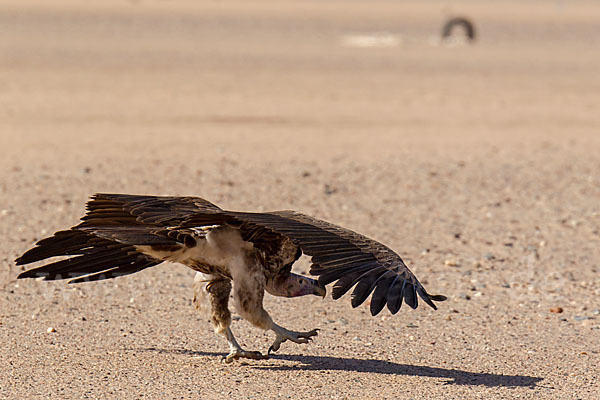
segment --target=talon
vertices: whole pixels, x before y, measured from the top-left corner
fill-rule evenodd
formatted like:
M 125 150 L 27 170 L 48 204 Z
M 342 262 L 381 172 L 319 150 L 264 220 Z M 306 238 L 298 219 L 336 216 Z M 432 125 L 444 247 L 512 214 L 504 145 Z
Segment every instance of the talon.
M 221 361 L 228 364 L 233 362 L 234 357 L 232 355 L 228 355 L 226 356 L 222 356 L 222 357 Z
M 310 331 L 304 332 L 298 332 L 290 331 L 277 325 L 275 325 L 272 329 L 277 335 L 275 340 L 268 350 L 268 354 L 271 354 L 271 352 L 275 352 L 279 349 L 281 344 L 288 340 L 301 344 L 305 344 L 312 341 L 312 337 L 318 335 L 318 329 L 314 329 Z
M 287 338 L 280 337 L 278 336 L 273 344 L 270 346 L 267 354 L 269 355 L 272 353 L 270 352 L 275 352 L 279 350 L 281 343 L 287 341 Z
M 241 358 L 245 358 L 257 360 L 268 359 L 269 357 L 268 355 L 264 355 L 258 351 L 254 351 L 236 350 L 225 356 L 223 356 L 222 359 L 225 363 L 232 363 L 234 359 L 235 361 Z

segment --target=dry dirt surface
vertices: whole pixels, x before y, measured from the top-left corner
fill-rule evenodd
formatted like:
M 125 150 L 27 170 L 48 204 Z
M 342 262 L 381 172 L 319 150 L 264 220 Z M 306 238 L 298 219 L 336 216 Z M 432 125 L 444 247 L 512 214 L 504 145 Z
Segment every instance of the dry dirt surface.
M 600 4 L 595 1 L 398 1 L 370 0 L 106 1 L 101 2 L 5 0 L 0 3 L 0 383 L 0 398 L 223 399 L 514 399 L 599 399 L 600 339 Z M 352 310 L 349 298 L 266 298 L 266 308 L 280 325 L 299 330 L 322 329 L 315 341 L 307 345 L 285 343 L 272 359 L 224 364 L 219 361 L 228 346 L 191 305 L 193 272 L 180 265 L 163 265 L 126 277 L 99 283 L 68 285 L 64 282 L 16 281 L 20 269 L 12 261 L 39 239 L 77 223 L 89 195 L 99 192 L 200 196 L 233 210 L 294 209 L 343 225 L 381 241 L 398 251 L 430 292 L 449 296 L 436 312 L 426 307 L 371 317 L 365 305 Z M 472 19 L 478 36 L 471 46 L 458 39 L 440 42 L 443 22 L 459 14 Z M 273 337 L 237 319 L 232 327 L 245 348 L 266 351 Z M 303 258 L 296 269 L 304 273 L 310 264 Z

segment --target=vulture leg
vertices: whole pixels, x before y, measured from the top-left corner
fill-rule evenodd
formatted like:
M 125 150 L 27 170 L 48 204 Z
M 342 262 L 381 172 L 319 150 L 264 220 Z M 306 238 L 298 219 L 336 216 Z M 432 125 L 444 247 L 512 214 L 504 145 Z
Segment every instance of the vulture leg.
M 234 275 L 234 297 L 238 311 L 243 318 L 256 326 L 265 330 L 273 330 L 276 335 L 275 341 L 269 349 L 267 356 L 273 351 L 277 351 L 282 343 L 288 340 L 298 343 L 308 343 L 312 337 L 317 335 L 317 329 L 306 332 L 296 332 L 288 330 L 274 323 L 271 317 L 263 307 L 263 300 L 266 280 L 264 275 L 257 264 L 248 263 L 243 279 L 236 279 Z
M 211 319 L 215 332 L 225 336 L 228 342 L 230 350 L 229 354 L 223 357 L 224 362 L 229 363 L 240 358 L 261 359 L 267 358 L 259 352 L 255 351 L 245 351 L 239 344 L 235 338 L 230 328 L 231 320 L 231 314 L 228 308 L 228 301 L 232 286 L 230 280 L 200 273 L 197 273 L 195 280 L 193 301 L 198 309 L 205 308 L 201 300 L 209 297 L 211 308 Z

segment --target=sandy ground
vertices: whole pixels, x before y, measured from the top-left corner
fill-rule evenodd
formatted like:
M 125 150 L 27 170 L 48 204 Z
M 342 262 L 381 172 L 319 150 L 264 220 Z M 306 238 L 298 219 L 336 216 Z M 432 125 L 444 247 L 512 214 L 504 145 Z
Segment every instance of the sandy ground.
M 12 0 L 0 5 L 0 398 L 186 398 L 481 399 L 502 398 L 599 399 L 600 315 L 600 8 L 597 2 L 571 1 L 496 2 L 488 1 L 425 2 L 367 1 L 108 1 L 93 7 L 92 2 Z M 297 329 L 322 328 L 317 340 L 308 345 L 285 344 L 273 359 L 223 365 L 218 358 L 228 348 L 191 304 L 191 270 L 168 264 L 109 282 L 77 285 L 14 280 L 20 270 L 12 261 L 38 239 L 78 223 L 87 196 L 99 191 L 202 196 L 226 208 L 244 210 L 294 209 L 344 225 L 386 243 L 400 253 L 430 292 L 449 296 L 437 312 L 424 307 L 371 317 L 367 305 L 352 310 L 349 300 L 266 298 L 266 308 L 281 325 Z M 444 19 L 460 13 L 472 17 L 480 37 L 472 47 L 440 44 L 438 36 Z M 266 351 L 273 337 L 237 320 L 233 327 L 243 346 Z M 303 259 L 297 270 L 309 269 Z

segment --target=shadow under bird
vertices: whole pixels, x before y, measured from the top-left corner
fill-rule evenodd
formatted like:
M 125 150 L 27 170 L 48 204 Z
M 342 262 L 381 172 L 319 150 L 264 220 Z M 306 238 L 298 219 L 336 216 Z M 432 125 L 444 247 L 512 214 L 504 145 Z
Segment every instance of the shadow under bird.
M 317 333 L 316 329 L 305 332 L 291 331 L 276 324 L 263 307 L 264 290 L 274 296 L 295 297 L 310 294 L 326 296 L 325 286 L 334 282 L 332 296 L 336 300 L 354 287 L 351 297 L 352 307 L 360 306 L 373 292 L 370 304 L 371 315 L 376 315 L 386 306 L 392 314 L 397 313 L 403 302 L 415 309 L 419 298 L 436 310 L 435 301 L 443 301 L 447 297 L 429 294 L 396 253 L 384 245 L 352 231 L 295 211 L 280 211 L 260 213 L 227 211 L 199 197 L 174 197 L 114 194 L 95 194 L 87 204 L 87 212 L 79 225 L 42 240 L 15 261 L 19 266 L 58 256 L 70 257 L 22 272 L 18 278 L 71 279 L 70 283 L 101 280 L 131 274 L 167 261 L 182 263 L 197 272 L 194 282 L 194 302 L 198 307 L 205 302 L 210 303 L 212 323 L 216 332 L 226 337 L 231 351 L 224 359 L 227 363 L 240 358 L 263 359 L 279 349 L 282 342 L 308 343 Z M 246 351 L 237 342 L 230 328 L 231 316 L 228 306 L 231 290 L 240 316 L 261 329 L 274 331 L 276 338 L 265 356 L 257 351 Z M 317 280 L 292 273 L 292 265 L 303 253 L 311 257 L 311 275 L 318 276 Z

